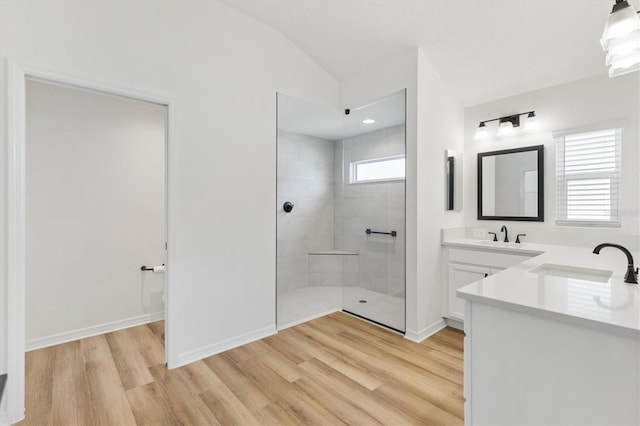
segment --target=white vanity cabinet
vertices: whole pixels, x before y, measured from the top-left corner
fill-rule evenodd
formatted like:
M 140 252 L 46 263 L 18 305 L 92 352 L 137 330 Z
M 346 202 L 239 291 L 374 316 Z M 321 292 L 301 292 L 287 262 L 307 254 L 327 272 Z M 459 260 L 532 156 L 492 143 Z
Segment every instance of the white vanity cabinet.
M 453 319 L 464 320 L 464 300 L 457 297 L 456 292 L 459 288 L 463 287 L 471 283 L 487 277 L 499 270 L 485 266 L 480 266 L 470 265 L 452 262 L 448 262 L 448 270 L 447 311 L 446 316 Z
M 480 248 L 469 248 L 449 247 L 445 246 L 444 262 L 443 269 L 445 275 L 444 279 L 445 287 L 443 305 L 443 317 L 459 321 L 464 321 L 464 300 L 456 296 L 457 289 L 485 278 L 509 267 L 529 259 L 532 255 L 515 254 Z

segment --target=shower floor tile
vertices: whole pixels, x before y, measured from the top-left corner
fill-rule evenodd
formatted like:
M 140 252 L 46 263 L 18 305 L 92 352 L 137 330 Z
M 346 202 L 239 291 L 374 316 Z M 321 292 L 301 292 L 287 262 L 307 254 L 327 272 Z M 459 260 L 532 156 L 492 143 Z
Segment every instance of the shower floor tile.
M 281 330 L 340 310 L 342 305 L 342 287 L 317 286 L 315 287 L 308 287 L 284 292 L 277 295 L 277 328 Z
M 398 330 L 405 330 L 405 304 L 404 299 L 384 294 L 360 287 L 307 287 L 278 294 L 277 315 L 278 329 L 284 329 L 342 309 L 386 325 Z M 366 303 L 361 303 L 360 300 L 366 300 Z
M 405 303 L 404 298 L 400 298 L 366 289 L 361 287 L 343 287 L 343 294 L 342 309 L 383 324 L 398 330 L 405 331 Z M 360 301 L 366 301 L 362 304 Z

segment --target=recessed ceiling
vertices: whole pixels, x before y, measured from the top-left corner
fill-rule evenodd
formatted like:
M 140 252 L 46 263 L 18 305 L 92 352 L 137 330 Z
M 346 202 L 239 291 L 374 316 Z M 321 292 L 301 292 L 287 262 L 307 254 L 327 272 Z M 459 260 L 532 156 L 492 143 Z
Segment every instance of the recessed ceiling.
M 331 107 L 317 105 L 283 94 L 278 94 L 278 129 L 309 135 L 331 140 L 338 140 L 402 124 L 405 122 L 405 101 L 404 90 L 364 106 L 353 106 L 347 116 L 343 110 L 338 110 Z M 362 122 L 367 119 L 372 119 L 376 122 L 368 124 Z
M 605 73 L 604 56 L 599 41 L 614 0 L 340 0 L 218 0 L 280 31 L 314 59 L 321 67 L 340 80 L 384 58 L 388 58 L 411 47 L 421 46 L 435 67 L 465 105 L 472 105 L 520 93 Z M 640 0 L 631 0 L 636 9 Z

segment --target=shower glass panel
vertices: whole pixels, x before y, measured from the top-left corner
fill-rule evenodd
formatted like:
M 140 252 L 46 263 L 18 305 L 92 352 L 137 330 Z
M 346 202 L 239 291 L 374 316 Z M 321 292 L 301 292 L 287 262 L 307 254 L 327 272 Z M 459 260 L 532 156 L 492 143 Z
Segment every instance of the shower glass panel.
M 401 332 L 405 331 L 405 100 L 406 94 L 404 90 L 364 106 L 350 109 L 344 117 L 343 138 L 338 142 L 336 163 L 341 165 L 340 176 L 336 176 L 336 192 L 334 201 L 336 242 L 338 250 L 357 255 L 342 264 L 342 310 Z
M 340 176 L 341 163 L 336 163 L 336 150 L 342 139 L 343 113 L 335 107 L 317 105 L 279 93 L 277 99 L 278 126 L 277 143 L 277 273 L 276 322 L 279 330 L 341 309 L 342 270 L 343 264 L 354 262 L 347 259 L 358 255 L 344 254 L 336 250 L 334 225 L 336 176 Z

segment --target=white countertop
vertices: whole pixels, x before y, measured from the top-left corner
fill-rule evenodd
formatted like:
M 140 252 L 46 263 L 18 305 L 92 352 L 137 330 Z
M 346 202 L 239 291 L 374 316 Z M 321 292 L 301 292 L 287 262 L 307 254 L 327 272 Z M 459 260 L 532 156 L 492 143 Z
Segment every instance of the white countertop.
M 491 251 L 532 256 L 523 262 L 457 290 L 458 297 L 475 302 L 479 302 L 550 318 L 640 338 L 640 317 L 639 284 L 627 284 L 623 282 L 627 267 L 627 259 L 621 251 L 611 247 L 603 248 L 599 256 L 592 253 L 593 248 L 524 243 L 520 245 L 513 244 L 489 243 L 483 240 L 463 239 L 442 242 L 444 246 Z M 544 264 L 548 264 L 580 268 L 586 268 L 612 272 L 611 277 L 602 282 L 544 274 L 530 271 Z M 637 267 L 640 262 L 640 256 L 633 252 Z

